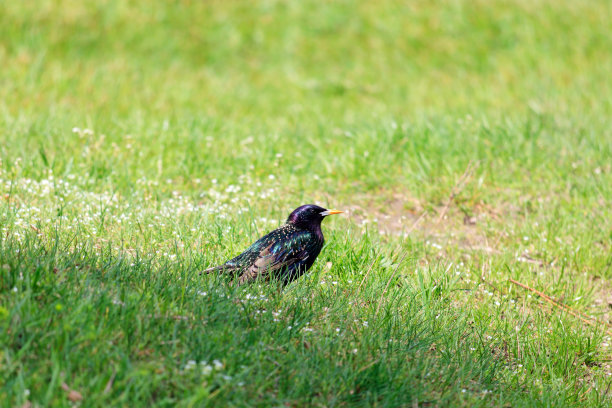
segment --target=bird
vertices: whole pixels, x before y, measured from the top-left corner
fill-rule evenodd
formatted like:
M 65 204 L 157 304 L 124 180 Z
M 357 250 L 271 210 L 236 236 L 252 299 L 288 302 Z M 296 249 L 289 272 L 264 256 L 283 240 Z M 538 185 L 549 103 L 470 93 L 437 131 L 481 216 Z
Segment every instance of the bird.
M 244 252 L 220 265 L 206 269 L 203 273 L 219 272 L 232 274 L 232 281 L 240 285 L 251 283 L 259 279 L 268 280 L 273 277 L 279 280 L 285 285 L 296 279 L 306 272 L 313 265 L 323 246 L 324 240 L 321 224 L 324 218 L 330 215 L 344 213 L 341 211 L 328 209 L 312 204 L 305 204 L 292 211 L 285 224 L 262 237 L 249 246 Z

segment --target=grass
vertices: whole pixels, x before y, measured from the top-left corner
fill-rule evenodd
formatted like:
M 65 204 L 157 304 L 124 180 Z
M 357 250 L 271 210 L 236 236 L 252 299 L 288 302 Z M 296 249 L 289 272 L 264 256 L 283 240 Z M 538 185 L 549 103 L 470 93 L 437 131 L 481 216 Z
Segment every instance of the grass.
M 610 2 L 587 1 L 285 2 L 191 2 L 47 1 L 6 3 L 0 18 L 0 276 L 0 400 L 4 406 L 502 406 L 612 406 L 612 296 L 612 139 Z M 325 220 L 326 246 L 309 274 L 283 289 L 274 284 L 233 288 L 221 277 L 199 275 L 199 271 L 233 256 L 257 237 L 282 223 L 293 207 L 311 202 L 349 211 L 347 215 Z M 514 279 L 555 298 L 575 310 L 605 323 L 592 327 L 508 281 Z

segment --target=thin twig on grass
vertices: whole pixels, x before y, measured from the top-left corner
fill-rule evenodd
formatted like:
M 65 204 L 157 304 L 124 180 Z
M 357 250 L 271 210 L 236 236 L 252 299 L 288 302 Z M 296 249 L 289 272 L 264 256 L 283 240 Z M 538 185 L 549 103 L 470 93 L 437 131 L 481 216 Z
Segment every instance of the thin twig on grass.
M 455 199 L 458 194 L 462 191 L 466 184 L 474 169 L 472 160 L 470 161 L 467 166 L 465 171 L 453 188 L 447 202 L 441 212 L 436 224 L 439 224 L 444 217 L 448 211 L 452 203 Z
M 481 275 L 481 282 L 489 286 L 494 290 L 500 294 L 500 295 L 504 293 L 497 287 L 487 280 L 485 279 L 484 275 Z
M 406 232 L 403 234 L 408 235 L 409 235 L 416 227 L 420 222 L 427 214 L 426 212 L 423 212 Z
M 575 311 L 568 306 L 564 304 L 559 302 L 542 292 L 530 287 L 511 278 L 510 277 L 509 281 L 514 284 L 530 291 L 536 294 L 548 302 L 552 305 L 558 308 L 566 311 L 570 314 L 579 319 L 583 322 L 591 326 L 596 327 L 599 325 L 603 325 L 606 329 L 603 330 L 609 335 L 612 335 L 612 330 L 609 329 L 610 326 L 606 323 L 592 318 L 582 314 L 582 313 Z

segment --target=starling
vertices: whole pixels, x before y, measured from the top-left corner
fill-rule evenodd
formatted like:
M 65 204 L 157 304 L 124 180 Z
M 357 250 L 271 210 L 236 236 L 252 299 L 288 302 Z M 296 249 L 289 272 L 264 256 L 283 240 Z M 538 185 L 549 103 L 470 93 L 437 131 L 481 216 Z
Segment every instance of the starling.
M 310 268 L 321 251 L 324 241 L 321 225 L 322 220 L 329 215 L 342 213 L 342 211 L 330 210 L 310 204 L 298 207 L 289 215 L 286 224 L 260 238 L 241 254 L 219 266 L 206 269 L 204 273 L 219 271 L 230 273 L 239 285 L 252 282 L 259 278 L 268 279 L 272 276 L 286 284 L 299 277 Z

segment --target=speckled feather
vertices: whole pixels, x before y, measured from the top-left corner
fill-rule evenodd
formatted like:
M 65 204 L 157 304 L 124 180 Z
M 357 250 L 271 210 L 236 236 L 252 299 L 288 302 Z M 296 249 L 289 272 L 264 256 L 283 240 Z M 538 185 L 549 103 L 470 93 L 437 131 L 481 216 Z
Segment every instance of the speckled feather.
M 249 283 L 259 278 L 268 279 L 272 275 L 286 284 L 299 277 L 310 268 L 315 261 L 323 246 L 324 240 L 320 224 L 324 216 L 320 215 L 326 209 L 312 205 L 306 205 L 298 208 L 289 216 L 286 224 L 264 236 L 255 242 L 241 254 L 219 266 L 208 269 L 204 272 L 222 271 L 232 274 L 239 284 Z

